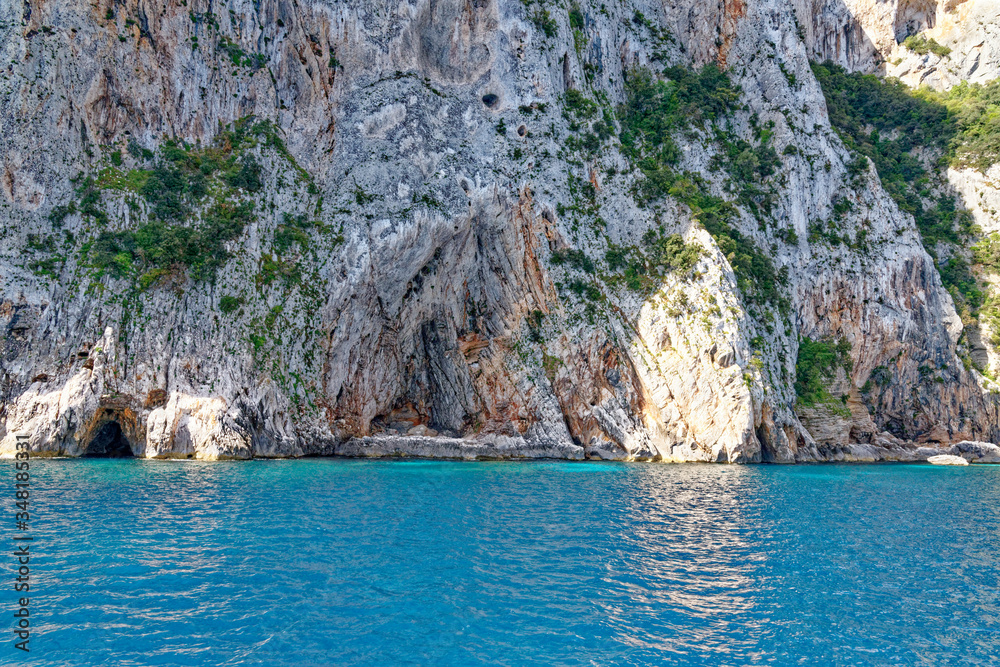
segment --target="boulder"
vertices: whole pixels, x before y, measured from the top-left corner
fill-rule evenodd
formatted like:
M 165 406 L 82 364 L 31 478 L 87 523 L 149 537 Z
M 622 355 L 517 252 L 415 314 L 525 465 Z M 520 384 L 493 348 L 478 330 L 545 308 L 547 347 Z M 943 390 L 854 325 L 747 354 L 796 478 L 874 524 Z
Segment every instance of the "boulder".
M 935 455 L 937 456 L 932 456 L 927 459 L 928 463 L 935 465 L 949 465 L 966 466 L 970 464 L 966 459 L 959 456 L 951 455 Z
M 1000 446 L 989 442 L 971 441 L 962 441 L 955 444 L 951 447 L 951 453 L 963 457 L 971 463 L 977 463 L 981 464 L 990 463 L 1000 463 Z

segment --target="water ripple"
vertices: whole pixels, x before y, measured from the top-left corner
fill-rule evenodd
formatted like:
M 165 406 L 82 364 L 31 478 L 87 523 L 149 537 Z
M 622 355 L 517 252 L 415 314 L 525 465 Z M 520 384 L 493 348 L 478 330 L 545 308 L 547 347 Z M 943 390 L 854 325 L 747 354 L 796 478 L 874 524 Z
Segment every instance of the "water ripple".
M 568 665 L 989 665 L 1000 646 L 997 552 L 1000 469 L 985 466 L 954 470 L 920 466 L 816 466 L 806 467 L 308 460 L 224 464 L 89 460 L 33 462 L 35 548 L 32 653 L 24 661 L 5 645 L 0 660 L 32 665 L 258 665 L 407 664 Z

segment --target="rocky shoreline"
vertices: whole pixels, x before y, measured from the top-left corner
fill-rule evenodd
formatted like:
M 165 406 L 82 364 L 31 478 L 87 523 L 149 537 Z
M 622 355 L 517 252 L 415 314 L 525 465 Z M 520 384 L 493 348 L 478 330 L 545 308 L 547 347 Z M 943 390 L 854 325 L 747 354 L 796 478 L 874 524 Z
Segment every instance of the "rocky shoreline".
M 547 446 L 534 445 L 509 439 L 500 439 L 489 442 L 470 441 L 452 438 L 436 438 L 413 436 L 376 436 L 350 440 L 334 447 L 331 455 L 352 458 L 382 458 L 405 457 L 436 459 L 487 460 L 548 459 L 584 460 L 628 460 L 671 463 L 691 463 L 691 459 L 641 458 L 632 459 L 585 457 L 583 448 L 578 446 L 554 444 Z M 824 458 L 798 460 L 788 463 L 831 463 L 924 462 L 935 456 L 947 455 L 960 457 L 973 464 L 1000 464 L 1000 446 L 991 443 L 974 441 L 963 441 L 949 446 L 931 447 L 911 443 L 894 447 L 856 443 L 826 449 Z
M 520 438 L 499 436 L 470 439 L 413 435 L 375 435 L 322 445 L 293 453 L 268 455 L 253 455 L 246 451 L 216 454 L 195 453 L 131 454 L 102 454 L 36 451 L 31 454 L 35 458 L 143 458 L 149 460 L 184 460 L 217 461 L 327 457 L 367 459 L 409 458 L 435 460 L 486 461 L 563 460 L 568 461 L 625 461 L 659 463 L 730 463 L 726 460 L 656 457 L 629 457 L 587 454 L 583 447 L 571 443 L 551 442 L 530 442 Z M 818 463 L 905 463 L 926 462 L 933 457 L 959 457 L 971 464 L 1000 464 L 1000 445 L 976 441 L 963 441 L 947 446 L 928 446 L 915 443 L 905 443 L 880 445 L 860 443 L 824 447 L 813 457 L 804 457 L 791 461 L 742 461 L 749 464 L 762 463 L 799 464 Z M 0 453 L 0 459 L 13 458 L 13 453 Z
M 872 72 L 900 50 L 897 27 L 947 41 L 957 78 L 986 81 L 998 71 L 993 2 L 975 0 L 926 12 L 910 3 L 784 3 L 777 0 L 541 4 L 415 0 L 392 10 L 357 0 L 165 3 L 51 1 L 1 7 L 0 148 L 0 456 L 14 455 L 14 434 L 28 434 L 32 456 L 116 455 L 211 460 L 321 455 L 523 459 L 537 458 L 714 462 L 912 461 L 1000 436 L 1000 362 L 990 316 L 977 321 L 961 295 L 994 295 L 964 262 L 972 237 L 937 249 L 933 238 L 953 238 L 973 217 L 984 233 L 999 232 L 992 172 L 962 173 L 908 212 L 882 183 L 882 168 L 846 140 L 817 71 Z M 898 66 L 928 74 L 944 56 L 911 52 Z M 939 162 L 913 147 L 913 174 Z

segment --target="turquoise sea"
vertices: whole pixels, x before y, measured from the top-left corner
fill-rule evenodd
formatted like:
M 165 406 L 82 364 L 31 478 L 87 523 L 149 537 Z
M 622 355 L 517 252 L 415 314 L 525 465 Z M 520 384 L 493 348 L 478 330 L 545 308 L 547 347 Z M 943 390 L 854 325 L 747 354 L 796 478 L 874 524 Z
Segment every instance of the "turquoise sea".
M 31 653 L 14 650 L 14 617 L 8 613 L 0 663 L 32 665 L 991 665 L 1000 661 L 1000 522 L 1000 467 L 945 468 L 922 465 L 733 466 L 543 462 L 538 463 L 317 460 L 212 463 L 113 460 L 32 461 Z M 3 556 L 0 606 L 15 610 L 14 556 Z M 12 489 L 3 520 L 9 545 L 15 532 Z M 0 471 L 13 487 L 13 462 L 4 461 Z

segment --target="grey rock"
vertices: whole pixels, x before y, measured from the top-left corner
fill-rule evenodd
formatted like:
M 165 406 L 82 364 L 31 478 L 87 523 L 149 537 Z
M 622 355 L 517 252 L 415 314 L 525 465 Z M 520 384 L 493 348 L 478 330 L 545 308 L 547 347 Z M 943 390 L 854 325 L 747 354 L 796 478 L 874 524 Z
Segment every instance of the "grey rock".
M 853 208 L 840 223 L 844 235 L 866 231 L 874 253 L 807 242 L 810 221 L 829 216 L 853 158 L 829 125 L 823 95 L 809 67 L 808 56 L 825 53 L 856 69 L 870 67 L 888 37 L 884 29 L 867 45 L 858 26 L 898 24 L 852 13 L 851 3 L 796 2 L 799 23 L 780 1 L 581 4 L 585 26 L 575 38 L 566 12 L 552 10 L 557 34 L 548 37 L 522 2 L 413 2 L 388 9 L 358 0 L 157 5 L 127 0 L 102 11 L 74 0 L 0 6 L 0 231 L 0 455 L 13 455 L 15 434 L 26 433 L 36 456 L 80 456 L 115 423 L 136 457 L 208 459 L 318 455 L 715 461 L 909 460 L 921 444 L 999 439 L 998 395 L 956 356 L 963 325 L 910 216 L 898 210 L 871 167 L 847 193 Z M 777 168 L 771 226 L 742 209 L 732 224 L 786 275 L 790 316 L 748 304 L 726 255 L 688 207 L 668 198 L 650 208 L 633 197 L 641 177 L 611 137 L 593 157 L 574 154 L 568 141 L 579 133 L 563 110 L 566 90 L 577 89 L 611 110 L 625 99 L 622 83 L 633 67 L 720 62 L 743 92 L 745 107 L 729 119 L 735 136 L 753 142 L 754 124 L 773 123 L 774 149 L 795 146 Z M 149 204 L 126 186 L 103 189 L 105 227 L 77 211 L 56 223 L 58 208 L 80 199 L 76 174 L 101 174 L 123 155 L 123 170 L 147 166 L 140 149 L 161 149 L 167 136 L 208 147 L 226 125 L 248 116 L 272 122 L 281 141 L 263 140 L 247 151 L 260 165 L 261 190 L 241 195 L 256 211 L 212 281 L 176 269 L 146 286 L 88 266 L 81 247 L 104 231 L 132 230 L 150 219 Z M 609 245 L 638 247 L 647 231 L 662 229 L 704 248 L 690 279 L 666 272 L 649 295 L 594 277 L 606 274 Z M 795 359 L 802 338 L 846 337 L 852 344 L 852 370 L 836 380 L 845 409 L 796 410 Z M 697 130 L 677 135 L 680 170 L 700 174 L 714 195 L 729 198 L 711 137 Z M 66 250 L 50 273 L 38 270 L 32 242 L 49 237 Z M 275 236 L 296 218 L 312 221 L 305 244 L 282 249 Z M 879 366 L 890 370 L 888 383 L 867 402 L 858 391 Z M 571 248 L 596 265 L 594 275 L 553 259 Z M 941 383 L 920 382 L 924 364 L 951 369 Z M 869 8 L 923 21 L 897 2 Z M 593 188 L 594 215 L 579 197 L 584 184 Z M 670 39 L 633 20 L 639 11 Z M 795 231 L 796 244 L 780 240 L 778 228 Z
M 986 442 L 962 441 L 951 446 L 951 453 L 965 458 L 971 463 L 1000 463 L 1000 448 L 995 444 Z

